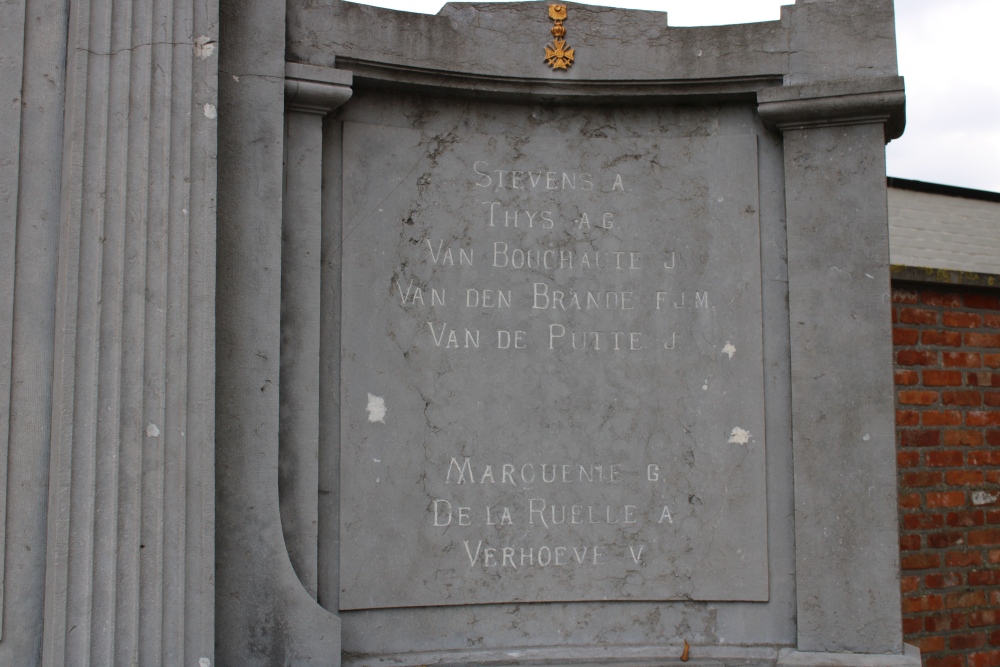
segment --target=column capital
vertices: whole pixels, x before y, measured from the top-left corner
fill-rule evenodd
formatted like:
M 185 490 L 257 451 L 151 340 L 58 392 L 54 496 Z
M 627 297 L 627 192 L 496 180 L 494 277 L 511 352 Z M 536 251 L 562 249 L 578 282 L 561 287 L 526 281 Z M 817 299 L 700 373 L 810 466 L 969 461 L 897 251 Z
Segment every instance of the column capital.
M 765 125 L 782 131 L 870 123 L 884 123 L 886 143 L 902 135 L 905 124 L 905 98 L 903 77 L 893 76 L 877 78 L 842 80 L 762 89 L 758 93 L 758 112 Z
M 353 75 L 350 71 L 304 64 L 285 62 L 285 107 L 293 111 L 323 115 L 331 112 L 349 100 L 352 94 Z

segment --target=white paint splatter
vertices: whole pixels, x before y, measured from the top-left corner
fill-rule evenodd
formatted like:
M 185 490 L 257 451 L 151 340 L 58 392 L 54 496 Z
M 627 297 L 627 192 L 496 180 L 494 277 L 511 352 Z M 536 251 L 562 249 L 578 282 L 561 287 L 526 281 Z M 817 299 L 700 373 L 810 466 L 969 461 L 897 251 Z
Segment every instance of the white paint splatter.
M 866 433 L 863 437 L 863 441 L 870 441 L 871 437 L 870 434 Z
M 232 75 L 233 80 L 238 83 L 240 81 L 239 76 L 235 75 Z
M 199 36 L 195 41 L 194 47 L 196 56 L 204 60 L 210 57 L 215 52 L 215 44 L 208 36 Z
M 201 657 L 199 660 L 199 667 L 211 667 L 211 661 L 209 658 L 205 657 Z
M 215 105 L 210 103 L 206 103 L 203 108 L 204 114 L 206 118 L 211 119 L 216 119 L 218 114 L 217 113 L 217 109 Z
M 707 381 L 706 383 L 701 386 L 703 387 L 701 387 L 703 391 L 707 391 L 708 390 L 708 386 Z
M 971 495 L 972 504 L 978 506 L 991 504 L 1000 499 L 1000 494 L 992 493 L 984 491 L 974 491 Z
M 368 396 L 368 403 L 366 409 L 368 413 L 368 421 L 374 423 L 384 423 L 384 419 L 386 415 L 386 406 L 383 398 L 369 393 Z
M 375 458 L 374 457 L 373 462 L 377 463 L 381 463 L 381 459 Z
M 146 435 L 150 437 L 157 437 L 161 434 L 158 428 L 154 423 L 149 423 L 145 430 Z
M 731 342 L 727 341 L 726 345 L 723 348 L 721 352 L 728 355 L 729 359 L 732 359 L 736 352 L 736 348 Z
M 751 434 L 746 430 L 739 427 L 734 427 L 727 442 L 731 444 L 736 444 L 745 445 L 749 442 Z

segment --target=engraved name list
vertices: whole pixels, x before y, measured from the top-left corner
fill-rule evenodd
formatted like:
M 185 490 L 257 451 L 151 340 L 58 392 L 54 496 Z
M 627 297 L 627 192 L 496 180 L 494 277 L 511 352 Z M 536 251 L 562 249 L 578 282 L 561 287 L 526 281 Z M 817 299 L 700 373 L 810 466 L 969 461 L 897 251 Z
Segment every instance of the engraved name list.
M 439 134 L 348 123 L 345 135 L 342 391 L 342 608 L 358 608 L 486 602 L 615 599 L 767 599 L 759 243 L 755 145 L 753 137 L 566 141 L 553 138 Z

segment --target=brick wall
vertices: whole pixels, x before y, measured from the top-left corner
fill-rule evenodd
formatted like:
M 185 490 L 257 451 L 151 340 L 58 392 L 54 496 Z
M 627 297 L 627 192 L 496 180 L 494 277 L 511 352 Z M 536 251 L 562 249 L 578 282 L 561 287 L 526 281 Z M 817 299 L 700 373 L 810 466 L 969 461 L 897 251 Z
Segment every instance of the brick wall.
M 899 509 L 904 631 L 906 641 L 921 647 L 925 667 L 1000 667 L 1000 290 L 985 288 L 961 288 L 924 283 L 894 283 L 893 297 Z

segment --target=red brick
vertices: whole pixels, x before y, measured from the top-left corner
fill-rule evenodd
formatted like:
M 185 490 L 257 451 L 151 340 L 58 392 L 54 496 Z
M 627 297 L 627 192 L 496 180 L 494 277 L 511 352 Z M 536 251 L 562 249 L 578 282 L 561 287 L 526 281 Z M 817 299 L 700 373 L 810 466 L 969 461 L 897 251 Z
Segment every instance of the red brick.
M 1000 387 L 1000 373 L 984 372 L 969 372 L 967 375 L 967 386 L 990 387 Z
M 1000 451 L 990 450 L 985 450 L 981 451 L 974 451 L 969 453 L 969 465 L 976 466 L 1000 466 Z
M 921 496 L 918 494 L 900 494 L 898 503 L 901 509 L 911 509 L 920 508 L 921 504 Z
M 990 314 L 983 314 L 983 322 L 984 326 L 994 328 L 1000 328 L 1000 315 Z
M 924 655 L 931 652 L 937 652 L 945 650 L 945 638 L 942 636 L 926 636 L 912 640 Z
M 915 304 L 919 302 L 920 295 L 918 291 L 910 290 L 894 289 L 892 291 L 892 300 L 894 303 Z
M 939 446 L 941 438 L 941 431 L 931 430 L 924 431 L 920 430 L 906 430 L 901 433 L 901 445 L 905 447 L 932 447 Z
M 962 304 L 960 295 L 956 293 L 945 293 L 929 291 L 925 291 L 921 296 L 921 302 L 927 305 L 951 308 L 960 308 Z
M 902 386 L 911 386 L 919 383 L 919 375 L 917 371 L 909 370 L 896 370 L 894 373 L 895 384 Z
M 968 667 L 1000 667 L 1000 650 L 995 651 L 991 651 L 972 653 L 968 655 Z
M 970 552 L 949 552 L 946 557 L 946 565 L 950 567 L 964 567 L 978 565 L 982 562 L 981 553 L 974 551 Z
M 893 344 L 899 346 L 910 346 L 918 344 L 920 337 L 920 333 L 915 329 L 911 329 L 895 327 L 893 330 Z
M 904 576 L 900 578 L 901 592 L 904 594 L 916 591 L 919 587 L 921 580 L 919 576 Z
M 933 657 L 928 657 L 924 658 L 924 663 L 925 667 L 965 667 L 961 656 L 957 655 L 951 655 L 953 656 Z
M 962 579 L 960 573 L 936 573 L 927 575 L 924 578 L 925 586 L 930 589 L 941 589 L 962 585 Z
M 905 535 L 900 537 L 899 543 L 901 551 L 919 551 L 922 545 L 921 536 L 919 535 Z
M 1000 550 L 990 550 L 988 553 L 988 561 L 992 564 L 996 564 L 1000 563 Z
M 928 508 L 943 507 L 959 507 L 965 505 L 965 496 L 964 492 L 958 491 L 950 491 L 948 492 L 935 492 L 927 493 L 926 500 Z
M 920 413 L 912 410 L 896 410 L 896 426 L 915 426 L 920 424 Z
M 968 635 L 957 635 L 948 638 L 948 648 L 952 650 L 964 650 L 980 648 L 986 646 L 987 639 L 985 633 L 979 633 Z
M 945 516 L 939 514 L 908 514 L 903 517 L 903 527 L 907 530 L 930 530 L 940 528 L 944 525 Z
M 991 510 L 985 514 L 985 518 L 986 522 L 990 524 L 1000 524 L 1000 510 Z
M 995 310 L 1000 310 L 1000 299 L 994 296 L 978 293 L 968 293 L 964 295 L 964 302 L 965 306 L 971 308 Z
M 908 617 L 903 619 L 902 626 L 904 635 L 910 635 L 918 633 L 922 631 L 923 621 L 920 617 Z
M 988 445 L 995 446 L 1000 446 L 1000 430 L 988 430 L 986 433 L 986 440 Z
M 929 325 L 938 323 L 938 314 L 936 311 L 916 308 L 903 307 L 898 309 L 898 319 L 900 323 L 908 324 Z
M 938 486 L 943 481 L 943 476 L 941 472 L 920 471 L 902 475 L 902 486 L 911 488 L 918 487 Z
M 988 353 L 983 355 L 984 365 L 990 368 L 1000 368 L 1000 354 Z
M 942 352 L 943 365 L 947 367 L 956 367 L 977 368 L 982 365 L 982 358 L 980 353 L 968 352 Z
M 947 331 L 927 330 L 920 333 L 921 344 L 932 346 L 942 346 L 959 347 L 962 343 L 962 333 L 954 331 Z
M 920 553 L 916 554 L 901 557 L 901 570 L 916 570 L 936 568 L 940 566 L 940 558 L 938 554 L 926 553 Z
M 946 519 L 948 525 L 954 527 L 971 527 L 983 525 L 985 520 L 985 513 L 981 510 L 972 510 L 974 511 L 956 512 L 948 513 Z
M 962 533 L 938 533 L 929 534 L 927 537 L 928 547 L 936 549 L 951 547 L 963 544 L 964 538 Z
M 990 484 L 1000 484 L 1000 470 L 995 471 L 986 471 L 986 482 Z
M 992 407 L 1000 407 L 1000 392 L 983 392 L 983 398 L 985 405 Z
M 952 327 L 976 328 L 982 326 L 982 319 L 980 315 L 976 314 L 957 312 L 943 312 L 942 322 L 945 326 Z
M 970 531 L 968 535 L 968 543 L 970 546 L 985 545 L 993 545 L 1000 544 L 1000 529 L 983 529 L 985 530 Z
M 993 586 L 1000 585 L 1000 570 L 984 571 L 983 570 L 970 572 L 968 575 L 968 584 L 974 586 Z
M 981 606 L 986 604 L 986 595 L 984 591 L 965 591 L 965 592 L 945 594 L 945 604 L 947 608 L 964 608 Z
M 928 369 L 923 371 L 922 376 L 924 385 L 929 387 L 936 386 L 962 386 L 962 371 L 956 371 L 934 370 Z
M 970 411 L 966 413 L 966 424 L 970 426 L 995 426 L 1000 425 L 1000 411 Z
M 996 607 L 1000 607 L 1000 590 L 990 591 L 990 605 Z
M 979 446 L 983 444 L 984 437 L 982 432 L 978 431 L 954 431 L 950 430 L 943 433 L 943 444 L 946 446 Z
M 897 362 L 903 366 L 921 366 L 936 365 L 938 362 L 938 353 L 933 351 L 919 350 L 900 350 L 897 354 Z
M 947 484 L 951 486 L 962 486 L 979 485 L 983 483 L 984 479 L 983 473 L 979 471 L 960 470 L 958 471 L 950 471 L 946 473 L 945 479 Z
M 965 614 L 948 614 L 950 615 L 932 616 L 927 616 L 924 620 L 924 628 L 926 632 L 939 632 L 953 630 L 960 630 L 966 627 Z
M 914 613 L 924 611 L 935 611 L 944 608 L 942 596 L 937 594 L 916 597 L 904 598 L 902 601 L 902 609 L 903 613 Z
M 1000 347 L 1000 334 L 991 334 L 983 333 L 969 332 L 964 335 L 965 341 L 965 345 L 971 347 Z
M 976 391 L 946 391 L 941 393 L 942 402 L 947 405 L 955 405 L 973 407 L 977 407 L 981 405 L 982 398 L 980 392 Z
M 923 426 L 957 426 L 962 424 L 962 415 L 958 410 L 932 411 L 923 412 L 921 418 Z
M 938 392 L 921 390 L 899 390 L 898 395 L 899 403 L 905 405 L 929 405 L 938 401 L 939 396 Z
M 927 466 L 938 467 L 955 467 L 962 466 L 964 461 L 964 454 L 960 451 L 950 451 L 940 451 L 928 452 L 925 456 L 925 462 Z
M 1000 646 L 1000 630 L 996 630 L 989 635 L 989 641 L 992 646 Z
M 920 461 L 920 455 L 918 452 L 908 451 L 897 451 L 897 466 L 900 468 L 905 468 L 914 467 L 918 465 Z

